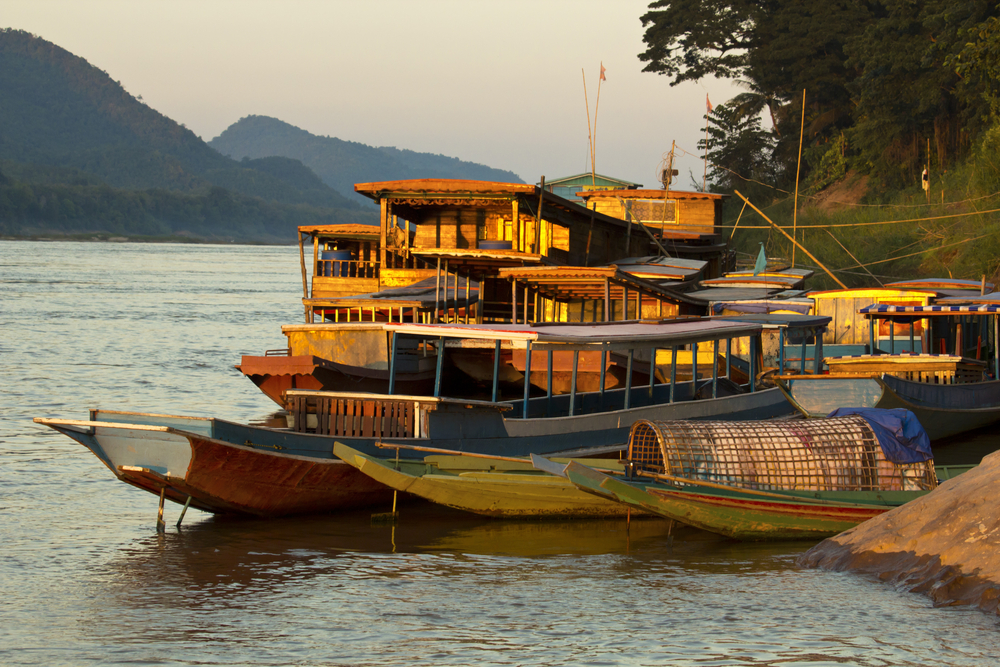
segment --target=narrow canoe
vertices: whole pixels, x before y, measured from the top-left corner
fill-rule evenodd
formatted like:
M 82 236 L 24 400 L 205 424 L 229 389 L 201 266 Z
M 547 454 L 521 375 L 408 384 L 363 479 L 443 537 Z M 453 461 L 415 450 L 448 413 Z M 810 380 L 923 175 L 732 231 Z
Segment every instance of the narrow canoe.
M 337 441 L 334 445 L 334 454 L 375 481 L 398 491 L 409 493 L 441 505 L 486 516 L 511 518 L 578 517 L 609 517 L 626 516 L 631 509 L 611 499 L 599 497 L 579 489 L 568 479 L 536 470 L 527 460 L 521 463 L 501 460 L 465 457 L 428 457 L 424 463 L 397 461 L 370 456 Z M 608 460 L 607 465 L 622 467 L 616 461 Z

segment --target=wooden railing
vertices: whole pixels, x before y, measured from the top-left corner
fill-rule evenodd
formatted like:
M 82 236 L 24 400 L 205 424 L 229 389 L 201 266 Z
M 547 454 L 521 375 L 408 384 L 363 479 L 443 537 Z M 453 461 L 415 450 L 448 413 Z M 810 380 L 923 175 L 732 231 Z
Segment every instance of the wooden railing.
M 415 401 L 387 396 L 383 398 L 342 398 L 320 395 L 292 395 L 291 399 L 295 430 L 299 432 L 313 432 L 318 434 L 348 437 L 382 437 L 413 438 L 419 430 L 419 404 Z
M 317 264 L 317 277 L 369 278 L 378 278 L 379 262 L 362 260 L 330 260 L 318 259 Z

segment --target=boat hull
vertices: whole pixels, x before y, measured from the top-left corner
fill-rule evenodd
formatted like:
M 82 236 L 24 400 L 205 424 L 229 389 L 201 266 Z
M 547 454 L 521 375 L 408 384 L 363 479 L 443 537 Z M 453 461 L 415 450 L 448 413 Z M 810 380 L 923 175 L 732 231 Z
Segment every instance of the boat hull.
M 986 426 L 1000 421 L 1000 381 L 943 385 L 931 385 L 892 378 L 877 378 L 883 394 L 874 407 L 886 409 L 903 408 L 912 411 L 933 441 L 944 439 Z
M 537 472 L 509 472 L 482 470 L 470 470 L 456 474 L 446 474 L 429 466 L 422 466 L 424 470 L 410 474 L 394 466 L 393 462 L 368 456 L 337 442 L 333 448 L 336 455 L 376 481 L 396 490 L 412 494 L 429 501 L 456 509 L 486 516 L 508 518 L 580 518 L 623 517 L 630 513 L 630 508 L 617 502 L 582 491 L 565 478 Z
M 821 539 L 844 531 L 903 502 L 871 504 L 839 502 L 821 499 L 811 500 L 778 493 L 757 493 L 735 489 L 693 490 L 684 488 L 625 481 L 605 475 L 584 466 L 570 464 L 566 469 L 566 476 L 579 488 L 690 526 L 742 541 L 767 541 L 809 539 Z M 926 492 L 917 491 L 907 495 L 906 499 L 916 498 Z
M 267 517 L 330 512 L 391 502 L 391 491 L 339 460 L 294 455 L 226 442 L 195 433 L 167 427 L 156 430 L 100 426 L 81 428 L 52 425 L 56 429 L 90 449 L 121 481 L 167 499 L 213 513 L 236 513 Z

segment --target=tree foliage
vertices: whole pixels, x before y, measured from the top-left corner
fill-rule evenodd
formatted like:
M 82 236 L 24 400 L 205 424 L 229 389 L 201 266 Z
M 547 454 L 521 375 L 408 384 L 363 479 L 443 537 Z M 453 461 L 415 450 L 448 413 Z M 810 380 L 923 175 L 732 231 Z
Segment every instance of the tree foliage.
M 926 142 L 930 138 L 935 164 L 941 168 L 959 159 L 996 110 L 1000 33 L 996 21 L 1000 5 L 986 0 L 800 0 L 728 1 L 658 0 L 642 18 L 646 50 L 639 56 L 648 71 L 668 76 L 672 84 L 713 76 L 738 80 L 749 93 L 727 109 L 728 114 L 758 115 L 766 107 L 771 119 L 777 177 L 789 181 L 795 174 L 803 89 L 806 93 L 804 152 L 808 165 L 818 165 L 832 143 L 846 139 L 846 159 L 890 186 L 912 181 L 927 157 Z M 733 117 L 724 122 L 739 125 Z

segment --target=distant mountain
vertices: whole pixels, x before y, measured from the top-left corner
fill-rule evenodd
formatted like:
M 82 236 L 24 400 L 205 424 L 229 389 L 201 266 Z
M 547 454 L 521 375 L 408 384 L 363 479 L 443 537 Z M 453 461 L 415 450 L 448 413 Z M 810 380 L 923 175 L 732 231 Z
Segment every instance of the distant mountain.
M 318 136 L 275 118 L 252 115 L 241 119 L 207 144 L 223 154 L 236 159 L 281 156 L 298 160 L 310 168 L 327 184 L 342 194 L 356 197 L 359 202 L 371 203 L 368 199 L 354 193 L 354 183 L 423 178 L 448 178 L 523 183 L 522 179 L 512 172 L 493 168 L 441 155 L 403 150 L 391 147 L 374 147 L 330 137 Z
M 258 216 L 246 222 L 246 231 L 257 239 L 295 239 L 295 224 L 316 224 L 322 222 L 376 222 L 376 216 L 328 186 L 299 161 L 279 157 L 238 162 L 220 154 L 187 129 L 131 96 L 111 76 L 58 46 L 21 30 L 0 29 L 0 169 L 5 175 L 0 186 L 12 190 L 0 198 L 0 230 L 15 235 L 18 229 L 80 231 L 99 231 L 113 219 L 132 216 L 130 233 L 140 233 L 144 227 L 159 235 L 176 232 L 213 237 L 240 240 L 241 215 Z M 137 197 L 133 191 L 146 191 L 146 197 Z M 67 204 L 53 208 L 53 199 Z

